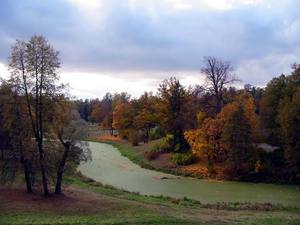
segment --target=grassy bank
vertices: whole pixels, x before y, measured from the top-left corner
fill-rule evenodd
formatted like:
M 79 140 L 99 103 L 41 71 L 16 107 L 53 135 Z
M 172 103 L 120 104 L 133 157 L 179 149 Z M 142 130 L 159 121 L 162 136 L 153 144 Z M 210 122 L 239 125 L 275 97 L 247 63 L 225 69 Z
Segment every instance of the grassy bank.
M 214 225 L 227 224 L 254 224 L 293 225 L 300 224 L 300 217 L 298 209 L 284 208 L 275 207 L 271 208 L 263 208 L 263 206 L 254 208 L 242 208 L 238 205 L 216 206 L 201 205 L 199 202 L 186 199 L 175 199 L 162 197 L 144 196 L 116 189 L 109 186 L 105 186 L 90 179 L 80 176 L 76 176 L 65 179 L 68 186 L 64 188 L 64 195 L 60 196 L 53 196 L 46 199 L 42 196 L 38 194 L 27 194 L 19 187 L 13 187 L 5 188 L 1 187 L 0 192 L 0 224 L 3 225 L 7 224 L 12 225 L 28 224 L 43 225 L 49 224 L 70 225 L 89 224 L 87 225 L 110 224 L 210 224 Z

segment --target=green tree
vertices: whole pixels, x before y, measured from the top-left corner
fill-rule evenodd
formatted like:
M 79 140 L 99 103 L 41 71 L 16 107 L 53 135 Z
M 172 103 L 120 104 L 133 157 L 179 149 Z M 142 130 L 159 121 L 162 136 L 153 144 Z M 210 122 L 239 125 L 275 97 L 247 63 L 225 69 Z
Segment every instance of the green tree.
M 300 108 L 299 102 L 300 74 L 300 67 L 297 63 L 292 66 L 293 71 L 291 75 L 286 76 L 282 74 L 280 77 L 274 78 L 269 82 L 266 88 L 265 93 L 262 99 L 260 113 L 261 111 L 261 122 L 266 132 L 269 142 L 280 147 L 284 150 L 286 169 L 286 174 L 289 175 L 291 180 L 296 179 L 299 173 L 299 165 L 300 159 L 299 146 L 300 138 L 299 134 L 300 128 L 300 124 L 299 120 L 300 114 L 299 108 Z
M 285 156 L 288 173 L 291 175 L 291 179 L 294 179 L 300 172 L 300 65 L 294 65 L 294 70 L 291 76 L 286 77 L 286 88 L 284 93 L 284 97 L 280 101 L 278 111 L 277 120 L 280 127 L 280 134 L 282 137 L 282 144 L 284 148 L 285 152 Z
M 238 107 L 235 111 L 232 112 L 225 124 L 223 129 L 222 136 L 222 143 L 227 150 L 228 154 L 227 164 L 229 167 L 231 175 L 236 176 L 241 175 L 246 172 L 249 172 L 249 164 L 251 158 L 254 154 L 253 148 L 252 132 L 250 121 L 246 117 L 244 109 L 242 107 Z
M 266 131 L 268 140 L 271 144 L 276 145 L 281 145 L 280 125 L 278 122 L 277 118 L 280 101 L 283 98 L 286 87 L 286 76 L 284 75 L 279 76 L 281 77 L 274 78 L 268 83 L 265 92 L 264 96 L 262 98 L 260 106 L 261 110 L 260 111 L 260 116 L 261 122 L 263 126 Z
M 163 115 L 162 126 L 166 131 L 168 133 L 173 135 L 174 139 L 173 147 L 175 151 L 186 151 L 188 148 L 188 144 L 185 139 L 184 136 L 185 119 L 184 118 L 184 105 L 186 102 L 189 94 L 176 78 L 173 77 L 168 80 L 164 80 L 162 84 L 160 85 L 159 90 L 159 95 L 161 99 L 162 103 L 161 107 L 161 111 Z

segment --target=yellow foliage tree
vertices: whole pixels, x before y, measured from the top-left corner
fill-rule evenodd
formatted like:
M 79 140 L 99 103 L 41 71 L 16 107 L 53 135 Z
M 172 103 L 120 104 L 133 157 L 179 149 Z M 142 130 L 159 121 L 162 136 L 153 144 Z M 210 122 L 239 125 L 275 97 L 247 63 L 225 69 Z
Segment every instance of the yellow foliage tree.
M 248 95 L 242 95 L 237 97 L 235 101 L 226 105 L 218 115 L 214 118 L 205 118 L 204 113 L 200 112 L 198 113 L 197 117 L 199 125 L 199 129 L 192 130 L 185 132 L 185 138 L 188 142 L 191 147 L 193 152 L 199 156 L 199 158 L 203 158 L 207 161 L 207 165 L 210 172 L 214 171 L 213 168 L 213 162 L 221 162 L 225 160 L 230 149 L 226 148 L 226 146 L 223 142 L 222 138 L 222 134 L 225 126 L 231 117 L 232 113 L 236 112 L 240 108 L 242 108 L 245 114 L 245 118 L 246 118 L 250 126 L 251 140 L 255 142 L 257 139 L 257 117 L 255 113 L 255 106 L 254 101 L 252 97 Z

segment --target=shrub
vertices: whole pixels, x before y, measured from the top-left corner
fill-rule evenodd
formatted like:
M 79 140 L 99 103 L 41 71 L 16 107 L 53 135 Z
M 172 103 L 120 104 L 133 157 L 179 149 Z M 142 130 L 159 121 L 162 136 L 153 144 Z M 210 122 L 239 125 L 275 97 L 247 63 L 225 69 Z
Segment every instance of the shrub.
M 161 150 L 160 143 L 162 142 L 157 142 L 159 143 L 155 143 L 151 148 L 150 151 L 153 152 L 161 152 Z
M 134 130 L 131 130 L 129 133 L 129 139 L 130 141 L 133 146 L 137 146 L 139 143 L 139 136 L 140 138 L 138 131 Z
M 157 158 L 159 154 L 159 153 L 164 152 L 170 152 L 173 148 L 171 144 L 173 140 L 173 136 L 171 135 L 167 135 L 167 136 L 163 138 L 158 142 L 154 144 L 150 150 L 145 153 L 145 157 L 149 160 L 153 160 Z
M 173 148 L 171 143 L 172 139 L 172 135 L 167 135 L 167 136 L 163 138 L 158 142 L 154 144 L 150 151 L 153 152 L 170 152 Z
M 187 153 L 173 153 L 171 157 L 172 162 L 178 165 L 187 165 L 191 164 L 196 161 L 196 156 L 193 154 L 189 152 Z
M 154 144 L 150 150 L 145 153 L 145 157 L 149 160 L 153 160 L 157 158 L 160 152 L 162 152 L 161 147 L 161 141 L 159 142 Z
M 163 133 L 160 127 L 155 127 L 151 129 L 149 135 L 149 139 L 152 140 L 156 140 L 162 137 L 163 135 Z

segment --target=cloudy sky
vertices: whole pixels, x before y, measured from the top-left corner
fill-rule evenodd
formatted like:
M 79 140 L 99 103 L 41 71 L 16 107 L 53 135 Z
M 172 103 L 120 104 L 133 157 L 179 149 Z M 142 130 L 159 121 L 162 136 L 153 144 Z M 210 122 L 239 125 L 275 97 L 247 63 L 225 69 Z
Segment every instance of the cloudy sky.
M 54 47 L 59 50 L 62 62 L 61 75 L 62 81 L 70 84 L 72 94 L 80 98 L 91 97 L 102 97 L 105 92 L 126 91 L 138 97 L 144 90 L 155 91 L 161 80 L 174 75 L 181 80 L 184 85 L 191 85 L 203 82 L 203 76 L 199 73 L 204 56 L 214 56 L 226 60 L 231 61 L 239 78 L 245 83 L 262 86 L 273 77 L 281 74 L 290 72 L 290 65 L 294 62 L 300 62 L 300 0 L 141 0 L 13 0 L 0 0 L 0 76 L 7 76 L 6 66 L 10 48 L 16 39 L 27 40 L 32 34 L 40 34 L 46 36 Z

